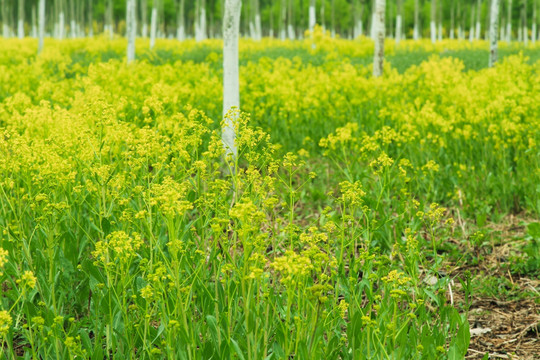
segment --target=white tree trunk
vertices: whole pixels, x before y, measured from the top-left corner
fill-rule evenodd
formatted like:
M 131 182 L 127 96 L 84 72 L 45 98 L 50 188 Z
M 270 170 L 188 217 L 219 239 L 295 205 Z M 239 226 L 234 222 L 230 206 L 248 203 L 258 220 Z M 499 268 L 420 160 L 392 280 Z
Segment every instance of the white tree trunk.
M 493 65 L 497 62 L 498 54 L 498 31 L 499 9 L 499 0 L 491 0 L 490 21 L 490 28 L 489 32 L 490 34 L 490 48 L 489 67 L 493 67 Z
M 280 18 L 281 22 L 279 28 L 280 33 L 279 36 L 283 42 L 286 38 L 286 20 L 287 16 L 286 0 L 282 0 L 281 2 L 280 13 Z
M 128 39 L 127 54 L 127 64 L 135 60 L 135 49 L 136 31 L 137 27 L 136 22 L 136 0 L 127 0 L 126 17 L 126 33 Z
M 256 36 L 256 40 L 259 40 L 259 42 L 262 38 L 262 29 L 260 12 L 257 12 L 255 16 L 255 24 Z
M 36 38 L 38 37 L 37 24 L 36 8 L 34 4 L 32 7 L 32 21 L 31 36 L 32 38 Z
M 402 37 L 402 18 L 401 14 L 398 14 L 396 18 L 396 35 L 395 39 L 397 46 L 400 42 Z
M 58 39 L 62 40 L 65 36 L 65 16 L 63 12 L 60 12 L 58 22 Z
M 45 0 L 39 0 L 38 19 L 39 36 L 38 47 L 38 54 L 42 52 L 44 44 L 45 26 Z
M 24 38 L 25 34 L 24 33 L 24 0 L 19 0 L 18 19 L 17 34 L 19 39 L 20 39 Z
M 437 38 L 436 19 L 436 0 L 432 0 L 431 7 L 431 12 L 430 27 L 431 43 L 435 43 Z
M 316 7 L 315 0 L 310 0 L 309 7 L 309 31 L 312 33 L 314 29 L 316 22 Z
M 475 38 L 476 40 L 480 40 L 481 38 L 481 11 L 482 7 L 481 4 L 481 0 L 478 0 L 477 2 L 476 15 L 476 25 Z
M 156 38 L 157 32 L 157 8 L 155 5 L 155 1 L 152 8 L 151 16 L 151 20 L 150 39 L 150 50 L 151 48 L 152 50 L 155 45 Z
M 507 17 L 507 22 L 506 27 L 507 25 L 506 33 L 506 37 L 508 42 L 510 42 L 512 39 L 512 13 L 511 15 L 512 9 L 512 0 L 508 0 Z
M 417 41 L 420 37 L 419 24 L 419 0 L 415 0 L 414 19 L 413 39 Z
M 383 70 L 384 54 L 385 26 L 385 0 L 376 0 L 375 7 L 375 14 L 374 18 L 375 22 L 374 26 L 375 36 L 375 45 L 374 54 L 373 73 L 374 77 L 378 77 L 382 75 Z
M 186 37 L 185 31 L 185 27 L 184 6 L 184 0 L 180 0 L 179 5 L 179 7 L 177 17 L 177 39 L 180 41 L 184 41 Z
M 223 34 L 224 38 L 223 57 L 223 115 L 224 119 L 222 131 L 222 141 L 226 153 L 226 157 L 232 157 L 233 161 L 237 158 L 237 150 L 235 142 L 235 133 L 234 124 L 236 119 L 234 114 L 229 112 L 233 108 L 240 109 L 239 78 L 239 63 L 238 65 L 239 55 L 238 44 L 240 23 L 241 7 L 241 0 L 225 0 L 225 5 L 223 23 Z

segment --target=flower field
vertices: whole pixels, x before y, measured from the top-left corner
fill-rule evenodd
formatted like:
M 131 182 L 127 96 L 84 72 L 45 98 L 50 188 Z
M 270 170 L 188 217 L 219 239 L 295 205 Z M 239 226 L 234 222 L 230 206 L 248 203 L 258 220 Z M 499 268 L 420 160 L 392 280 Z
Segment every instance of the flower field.
M 369 60 L 374 48 L 370 40 L 344 41 L 317 35 L 314 41 L 243 40 L 240 44 L 240 91 L 242 112 L 236 125 L 238 153 L 237 173 L 224 169 L 220 130 L 222 103 L 222 42 L 213 39 L 201 43 L 158 40 L 155 50 L 139 53 L 137 62 L 127 65 L 124 58 L 125 40 L 48 40 L 42 54 L 36 57 L 36 40 L 0 40 L 0 358 L 14 359 L 464 359 L 471 340 L 468 313 L 472 297 L 479 292 L 475 271 L 454 271 L 480 258 L 473 250 L 494 248 L 488 225 L 502 223 L 509 214 L 527 218 L 529 245 L 517 250 L 507 265 L 509 273 L 536 279 L 540 273 L 540 77 L 540 47 L 519 48 L 501 44 L 501 63 L 487 69 L 487 42 L 403 41 L 397 49 L 389 39 L 384 75 L 373 79 Z

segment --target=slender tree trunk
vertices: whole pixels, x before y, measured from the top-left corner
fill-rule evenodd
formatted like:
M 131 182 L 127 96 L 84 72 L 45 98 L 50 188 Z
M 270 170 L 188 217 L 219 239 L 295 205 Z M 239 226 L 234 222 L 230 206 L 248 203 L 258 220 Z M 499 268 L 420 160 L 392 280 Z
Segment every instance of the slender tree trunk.
M 309 30 L 312 34 L 316 23 L 316 5 L 315 0 L 310 0 L 309 7 Z
M 471 19 L 469 36 L 469 40 L 471 43 L 474 39 L 475 35 L 474 19 L 475 17 L 475 8 L 473 5 L 471 8 Z M 477 11 L 479 10 L 477 9 L 476 9 Z
M 443 21 L 443 5 L 442 0 L 438 8 L 438 40 L 441 41 L 443 37 L 443 29 L 442 25 Z
M 335 28 L 335 0 L 331 0 L 331 37 L 334 38 L 335 38 L 336 31 Z
M 7 9 L 6 4 L 6 0 L 2 0 L 1 2 L 2 18 L 2 35 L 4 38 L 8 38 L 10 30 L 9 31 L 8 18 L 9 18 Z
M 201 6 L 199 14 L 200 19 L 199 20 L 201 41 L 207 39 L 207 34 L 206 13 L 206 0 L 201 0 L 200 2 Z
M 158 23 L 157 25 L 158 18 L 157 5 L 157 1 L 154 0 L 152 5 L 151 18 L 150 39 L 150 50 L 151 48 L 152 50 L 155 45 L 156 37 L 157 33 L 157 29 Z
M 274 5 L 275 4 L 271 3 L 269 13 L 270 13 L 269 20 L 269 36 L 270 38 L 274 38 L 274 24 L 275 18 L 274 20 L 275 14 Z
M 179 7 L 177 11 L 177 39 L 180 41 L 184 41 L 186 37 L 185 30 L 185 17 L 184 13 L 185 5 L 185 0 L 179 0 L 179 4 L 178 2 Z
M 432 0 L 431 5 L 431 13 L 430 28 L 430 32 L 432 44 L 436 42 L 436 4 L 437 6 L 436 0 Z
M 141 35 L 143 38 L 147 38 L 148 34 L 148 23 L 147 4 L 147 0 L 141 0 L 140 2 L 140 6 L 141 26 Z
M 396 28 L 395 37 L 396 45 L 399 45 L 400 42 L 402 37 L 402 27 L 403 5 L 402 0 L 397 0 L 397 7 L 396 24 Z
M 457 3 L 457 15 L 458 33 L 458 38 L 459 40 L 463 40 L 464 38 L 464 31 L 463 29 L 465 28 L 464 23 L 464 16 L 461 10 L 461 0 L 458 0 Z
M 522 6 L 522 30 L 523 42 L 526 47 L 528 44 L 528 36 L 527 17 L 527 0 L 521 0 L 523 1 Z
M 414 19 L 413 39 L 417 41 L 420 37 L 419 20 L 419 0 L 415 0 Z
M 254 6 L 255 20 L 255 24 L 256 40 L 259 41 L 262 39 L 262 27 L 261 20 L 260 7 L 259 0 L 254 0 Z
M 533 44 L 536 44 L 536 41 L 538 37 L 537 30 L 537 9 L 538 5 L 537 0 L 533 0 L 533 5 L 532 24 L 532 35 L 531 40 Z
M 507 15 L 507 21 L 506 25 L 507 29 L 506 30 L 506 39 L 509 43 L 512 39 L 512 0 L 508 0 Z
M 65 39 L 66 33 L 65 17 L 64 6 L 64 0 L 58 0 L 59 7 L 58 8 L 59 12 L 58 17 L 58 34 L 57 38 L 61 40 Z
M 70 34 L 71 38 L 76 38 L 76 28 L 75 9 L 75 5 L 73 0 L 70 0 L 69 4 L 70 8 Z
M 288 35 L 289 39 L 294 40 L 295 38 L 294 22 L 293 13 L 293 2 L 292 0 L 288 0 Z
M 325 19 L 325 0 L 321 0 L 320 13 L 321 25 L 324 32 L 326 30 Z
M 135 60 L 135 47 L 136 31 L 137 27 L 136 22 L 136 0 L 127 0 L 126 7 L 126 34 L 128 39 L 127 54 L 127 62 L 128 64 Z
M 230 163 L 235 164 L 237 155 L 237 150 L 235 142 L 235 128 L 236 115 L 230 112 L 232 108 L 240 109 L 239 78 L 239 64 L 238 43 L 240 23 L 241 7 L 241 0 L 225 0 L 225 12 L 223 22 L 223 34 L 224 38 L 223 57 L 223 64 L 224 68 L 223 75 L 223 115 L 224 119 L 222 131 L 222 140 L 226 155 L 226 158 L 232 160 Z M 233 166 L 232 173 L 236 172 Z
M 24 38 L 25 34 L 24 33 L 24 0 L 19 0 L 18 5 L 19 5 L 18 10 L 18 28 L 17 26 L 18 38 L 20 39 Z
M 373 75 L 374 77 L 378 77 L 382 75 L 383 70 L 384 54 L 385 26 L 385 0 L 376 0 L 375 7 L 375 16 L 374 18 L 375 22 L 374 26 L 375 32 L 375 47 L 374 52 Z
M 106 16 L 105 25 L 105 32 L 108 33 L 110 39 L 112 40 L 114 35 L 113 20 L 113 7 L 112 0 L 107 0 L 107 6 L 106 13 L 105 18 Z
M 281 0 L 280 15 L 280 35 L 279 35 L 281 40 L 284 41 L 286 37 L 287 17 L 287 0 Z
M 88 36 L 92 38 L 94 34 L 94 29 L 93 10 L 93 0 L 88 0 Z
M 451 7 L 451 14 L 450 29 L 449 36 L 452 41 L 455 37 L 455 32 L 454 34 L 455 28 L 455 0 L 452 0 Z
M 482 2 L 481 0 L 477 0 L 476 19 L 476 24 L 475 39 L 478 40 L 481 38 L 481 16 Z
M 38 52 L 39 55 L 42 52 L 44 44 L 45 26 L 45 0 L 39 0 L 39 10 L 38 8 L 39 16 L 38 24 L 39 30 Z
M 34 5 L 32 5 L 32 25 L 31 36 L 32 38 L 36 38 L 38 37 L 37 32 L 37 23 L 36 6 Z
M 499 8 L 499 0 L 491 0 L 490 21 L 490 31 L 489 29 L 490 37 L 490 48 L 489 67 L 493 67 L 493 65 L 497 62 L 498 56 L 498 30 Z

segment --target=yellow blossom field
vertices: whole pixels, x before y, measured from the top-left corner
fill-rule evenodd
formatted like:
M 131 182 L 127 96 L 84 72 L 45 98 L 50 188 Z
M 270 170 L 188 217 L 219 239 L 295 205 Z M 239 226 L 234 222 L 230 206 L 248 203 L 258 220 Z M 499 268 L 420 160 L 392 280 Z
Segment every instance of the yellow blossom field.
M 371 40 L 335 40 L 317 33 L 313 41 L 242 40 L 240 44 L 240 84 L 241 110 L 237 127 L 238 172 L 232 174 L 224 169 L 220 129 L 223 93 L 221 41 L 158 41 L 153 51 L 146 50 L 148 41 L 137 40 L 137 62 L 125 64 L 125 40 L 47 40 L 42 54 L 36 56 L 37 40 L 0 39 L 0 358 L 14 359 L 463 359 L 469 348 L 472 326 L 467 315 L 475 297 L 488 297 L 501 284 L 472 267 L 509 239 L 491 229 L 512 216 L 521 218 L 522 234 L 506 259 L 496 264 L 513 279 L 528 278 L 534 291 L 540 272 L 540 46 L 523 49 L 501 43 L 502 59 L 493 69 L 475 62 L 487 49 L 487 43 L 445 40 L 438 42 L 404 40 L 398 48 L 388 39 L 384 76 L 373 78 L 368 58 L 374 52 Z M 507 298 L 539 302 L 534 292 L 508 287 Z

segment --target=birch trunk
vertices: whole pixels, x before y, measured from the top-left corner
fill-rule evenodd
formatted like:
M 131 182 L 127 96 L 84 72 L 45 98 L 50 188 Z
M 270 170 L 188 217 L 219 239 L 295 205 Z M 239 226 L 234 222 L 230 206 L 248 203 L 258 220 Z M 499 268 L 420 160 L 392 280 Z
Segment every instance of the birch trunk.
M 184 12 L 185 4 L 185 0 L 179 0 L 179 6 L 177 16 L 177 39 L 180 41 L 184 41 L 186 37 L 185 30 L 185 19 Z
M 512 0 L 508 0 L 507 16 L 506 31 L 506 39 L 509 43 L 512 39 Z
M 436 0 L 432 0 L 431 7 L 431 11 L 430 28 L 431 42 L 434 43 L 436 42 L 436 35 L 437 37 L 436 30 Z
M 20 39 L 24 38 L 25 34 L 24 33 L 24 0 L 19 0 L 18 5 L 19 5 L 18 10 L 18 28 L 17 26 L 18 38 Z
M 37 32 L 37 20 L 36 9 L 35 5 L 32 5 L 32 21 L 31 36 L 32 38 L 36 38 L 38 37 Z
M 45 26 L 45 0 L 39 0 L 38 19 L 39 36 L 38 47 L 38 54 L 42 52 L 44 44 Z
M 478 40 L 481 38 L 481 0 L 477 0 L 476 20 L 476 24 L 475 39 Z
M 438 8 L 438 14 L 439 12 L 438 21 L 438 40 L 441 41 L 442 41 L 443 35 L 443 30 L 442 26 L 443 20 L 443 5 L 441 0 L 440 6 Z
M 92 0 L 88 0 L 88 28 L 89 28 L 88 32 L 88 36 L 91 38 L 92 38 L 94 34 L 94 30 L 93 28 L 94 24 L 93 19 L 93 4 Z
M 290 40 L 294 40 L 295 38 L 295 34 L 293 20 L 293 2 L 292 0 L 288 0 L 288 36 Z
M 152 50 L 155 45 L 156 36 L 157 32 L 157 10 L 156 1 L 154 0 L 153 3 L 151 15 L 151 19 L 150 38 L 150 50 L 151 48 Z
M 262 28 L 260 11 L 259 0 L 254 0 L 255 23 L 255 26 L 256 40 L 259 41 L 262 39 Z
M 70 4 L 69 2 L 70 8 L 70 34 L 71 38 L 76 38 L 76 30 L 75 11 L 75 5 L 73 1 L 74 0 L 70 0 Z
M 140 3 L 141 26 L 141 37 L 146 38 L 147 38 L 148 34 L 148 27 L 147 0 L 141 0 Z
M 451 7 L 451 16 L 450 29 L 449 36 L 452 41 L 455 37 L 454 31 L 455 27 L 455 0 L 452 0 Z
M 522 20 L 522 33 L 524 46 L 528 46 L 528 36 L 527 17 L 527 0 L 523 0 L 522 11 L 523 11 Z
M 375 7 L 375 18 L 374 16 L 375 24 L 374 22 L 375 40 L 374 59 L 373 68 L 373 76 L 377 77 L 381 76 L 383 71 L 384 53 L 385 27 L 385 0 L 376 0 Z
M 113 20 L 113 7 L 112 0 L 108 0 L 107 5 L 107 16 L 106 14 L 107 20 L 107 28 L 105 32 L 107 32 L 109 36 L 109 39 L 112 40 L 114 35 Z
M 532 25 L 532 36 L 531 38 L 532 44 L 536 44 L 536 41 L 538 37 L 537 30 L 537 6 L 538 8 L 537 0 L 534 0 L 533 2 L 533 6 Z
M 135 50 L 136 28 L 137 28 L 136 23 L 136 0 L 127 0 L 126 17 L 126 33 L 128 39 L 127 54 L 127 62 L 128 64 L 135 60 Z
M 475 30 L 474 25 L 474 7 L 472 7 L 471 12 L 471 19 L 469 35 L 469 40 L 471 43 L 474 39 Z
M 9 33 L 8 16 L 6 5 L 6 0 L 2 0 L 1 4 L 2 16 L 2 35 L 4 38 L 8 38 L 9 37 Z
M 331 37 L 334 38 L 335 38 L 335 0 L 331 0 Z
M 419 22 L 419 0 L 415 0 L 414 19 L 413 39 L 417 41 L 420 37 Z
M 489 67 L 493 67 L 493 65 L 497 62 L 498 54 L 498 30 L 499 8 L 499 0 L 491 0 L 490 21 L 490 31 L 489 29 L 490 37 L 490 48 Z
M 396 45 L 399 45 L 400 42 L 402 37 L 402 11 L 403 13 L 402 4 L 402 0 L 397 0 L 397 7 L 396 24 L 395 37 Z
M 233 165 L 236 162 L 237 152 L 235 141 L 235 127 L 236 113 L 230 112 L 232 108 L 240 109 L 239 78 L 239 64 L 238 43 L 240 23 L 241 7 L 241 0 L 225 0 L 225 10 L 223 22 L 223 34 L 224 38 L 223 57 L 223 64 L 224 68 L 223 77 L 223 115 L 224 119 L 222 131 L 222 140 L 225 151 L 226 158 L 232 160 Z
M 286 33 L 287 13 L 287 0 L 283 0 L 281 1 L 280 16 L 281 19 L 280 24 L 280 38 L 283 42 L 286 38 Z
M 199 26 L 200 36 L 199 40 L 203 40 L 207 39 L 207 35 L 206 12 L 206 1 L 204 0 L 200 0 L 199 22 Z
M 309 30 L 312 34 L 316 23 L 316 7 L 315 0 L 310 0 L 309 7 Z

